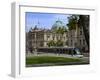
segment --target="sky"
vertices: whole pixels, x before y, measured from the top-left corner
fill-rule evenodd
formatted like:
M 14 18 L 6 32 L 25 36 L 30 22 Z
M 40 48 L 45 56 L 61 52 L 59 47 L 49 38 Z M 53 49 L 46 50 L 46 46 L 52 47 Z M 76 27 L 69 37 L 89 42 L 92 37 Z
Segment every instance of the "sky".
M 38 13 L 30 12 L 26 12 L 25 15 L 25 21 L 26 31 L 29 31 L 31 28 L 32 27 L 33 29 L 36 24 L 39 28 L 41 28 L 45 29 L 43 28 L 47 29 L 51 29 L 52 25 L 58 20 L 62 21 L 65 26 L 68 22 L 68 16 L 71 16 L 66 14 L 62 14 L 48 13 Z

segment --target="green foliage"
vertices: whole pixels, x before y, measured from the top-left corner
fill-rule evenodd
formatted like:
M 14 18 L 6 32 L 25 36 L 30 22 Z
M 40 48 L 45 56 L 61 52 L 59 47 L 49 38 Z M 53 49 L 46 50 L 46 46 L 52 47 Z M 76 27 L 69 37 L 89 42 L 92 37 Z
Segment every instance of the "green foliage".
M 76 24 L 78 24 L 79 16 L 77 15 L 73 15 L 69 17 L 68 16 L 68 21 L 69 23 L 67 25 L 69 29 L 69 30 L 76 29 Z
M 63 41 L 59 40 L 56 42 L 56 46 L 58 47 L 63 46 Z
M 54 31 L 59 34 L 64 34 L 65 31 L 67 31 L 64 27 L 60 27 Z
M 47 43 L 48 47 L 50 47 L 54 46 L 59 47 L 63 46 L 63 41 L 60 40 L 56 41 L 52 40 Z
M 55 46 L 56 45 L 54 40 L 51 40 L 47 43 L 48 47 Z
M 63 33 L 67 31 L 67 29 L 65 25 L 64 25 L 62 21 L 58 20 L 59 21 L 56 21 L 54 25 L 52 27 L 52 31 L 57 33 L 60 34 L 65 34 Z

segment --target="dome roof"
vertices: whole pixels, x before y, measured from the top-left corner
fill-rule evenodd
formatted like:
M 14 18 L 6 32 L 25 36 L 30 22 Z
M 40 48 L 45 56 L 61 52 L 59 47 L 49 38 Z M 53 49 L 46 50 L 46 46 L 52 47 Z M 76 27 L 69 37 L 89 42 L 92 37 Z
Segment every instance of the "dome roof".
M 53 24 L 52 29 L 58 29 L 60 27 L 64 27 L 65 26 L 62 21 L 58 20 Z

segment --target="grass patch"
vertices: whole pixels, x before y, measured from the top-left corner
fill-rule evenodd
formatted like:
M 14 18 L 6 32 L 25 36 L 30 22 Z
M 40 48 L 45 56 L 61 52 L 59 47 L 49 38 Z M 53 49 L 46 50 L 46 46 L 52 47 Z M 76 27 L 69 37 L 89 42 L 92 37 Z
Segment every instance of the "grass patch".
M 26 57 L 26 65 L 39 64 L 44 64 L 48 63 L 46 64 L 51 63 L 59 63 L 57 64 L 62 63 L 76 62 L 81 62 L 81 60 L 79 59 L 67 58 L 63 57 L 59 57 L 45 56 L 35 56 L 31 57 Z

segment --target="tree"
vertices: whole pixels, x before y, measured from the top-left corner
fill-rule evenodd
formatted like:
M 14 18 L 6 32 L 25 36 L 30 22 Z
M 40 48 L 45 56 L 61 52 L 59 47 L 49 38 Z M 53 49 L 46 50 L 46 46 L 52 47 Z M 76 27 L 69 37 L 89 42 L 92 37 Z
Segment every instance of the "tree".
M 79 16 L 77 15 L 72 15 L 69 17 L 68 18 L 69 23 L 66 25 L 70 28 L 68 29 L 71 30 L 75 29 L 76 30 L 75 33 L 75 43 L 72 45 L 77 46 L 77 40 L 79 28 L 78 24 Z
M 69 23 L 67 25 L 69 28 L 69 30 L 76 29 L 76 34 L 75 34 L 77 37 L 78 33 L 78 28 L 82 28 L 83 30 L 85 39 L 88 46 L 88 50 L 89 48 L 89 15 L 73 15 L 68 18 Z
M 54 40 L 51 40 L 47 43 L 48 47 L 55 46 L 56 45 Z
M 56 46 L 59 47 L 63 46 L 63 41 L 59 40 L 56 42 Z
M 55 32 L 59 34 L 63 34 L 62 35 L 65 33 L 66 29 L 63 27 L 59 27 L 58 30 L 57 28 Z
M 67 30 L 66 26 L 64 25 L 62 21 L 58 20 L 59 21 L 56 21 L 54 25 L 52 27 L 52 31 L 57 34 L 60 38 L 59 40 L 59 37 L 57 43 L 58 45 L 59 46 L 58 42 L 61 41 L 61 44 L 63 44 L 62 37 L 63 39 L 63 35 Z
M 85 38 L 86 42 L 88 46 L 88 50 L 89 48 L 89 15 L 80 15 L 79 18 L 79 25 L 82 26 Z
M 79 26 L 77 25 L 78 23 L 79 16 L 77 15 L 70 15 L 72 16 L 68 17 L 68 24 L 67 25 L 70 31 L 71 30 L 75 29 Z M 75 25 L 76 25 L 76 26 L 75 27 Z

